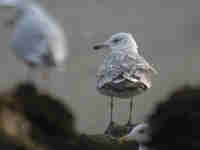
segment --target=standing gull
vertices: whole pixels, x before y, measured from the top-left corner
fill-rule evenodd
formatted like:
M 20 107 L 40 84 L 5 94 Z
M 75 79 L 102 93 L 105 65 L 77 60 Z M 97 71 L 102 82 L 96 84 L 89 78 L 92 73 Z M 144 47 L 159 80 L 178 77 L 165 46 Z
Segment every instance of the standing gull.
M 0 7 L 5 8 L 14 9 L 16 13 L 14 17 L 8 20 L 7 20 L 6 24 L 9 28 L 10 26 L 15 27 L 15 29 L 12 35 L 11 46 L 15 54 L 19 60 L 23 61 L 29 70 L 27 74 L 28 81 L 33 79 L 33 69 L 42 69 L 42 77 L 49 79 L 48 72 L 53 68 L 58 68 L 59 70 L 63 70 L 64 63 L 66 59 L 67 53 L 67 44 L 65 40 L 64 31 L 56 21 L 45 12 L 46 11 L 33 1 L 29 0 L 0 0 Z
M 157 74 L 157 72 L 143 57 L 139 55 L 138 51 L 138 47 L 133 37 L 130 33 L 121 33 L 117 33 L 113 35 L 106 41 L 102 43 L 94 45 L 93 48 L 94 50 L 98 50 L 106 48 L 110 49 L 111 51 L 105 58 L 102 67 L 101 65 L 97 74 L 97 90 L 102 94 L 111 97 L 110 110 L 111 108 L 110 117 L 110 122 L 108 127 L 105 133 L 109 135 L 109 131 L 113 126 L 114 124 L 112 116 L 113 112 L 113 103 L 114 97 L 125 98 L 130 98 L 130 106 L 129 117 L 128 121 L 127 126 L 132 126 L 132 121 L 131 123 L 132 117 L 133 97 L 145 91 L 151 87 L 151 74 Z

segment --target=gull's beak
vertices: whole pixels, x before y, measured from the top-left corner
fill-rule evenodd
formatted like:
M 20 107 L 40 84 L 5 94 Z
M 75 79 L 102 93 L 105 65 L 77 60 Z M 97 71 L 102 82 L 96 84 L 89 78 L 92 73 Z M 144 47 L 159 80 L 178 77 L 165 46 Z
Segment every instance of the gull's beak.
M 109 44 L 106 42 L 103 43 L 95 44 L 93 47 L 94 50 L 98 50 L 105 49 L 109 48 Z
M 127 141 L 126 136 L 122 136 L 124 137 L 119 138 L 119 143 L 122 144 L 123 144 Z
M 119 142 L 120 144 L 124 144 L 125 142 L 125 141 L 124 137 L 120 137 L 122 138 L 119 138 Z
M 124 136 L 120 138 L 119 139 L 119 143 L 122 144 L 123 144 L 129 141 L 135 141 L 136 143 L 136 140 L 134 136 L 132 136 L 126 135 L 128 136 Z

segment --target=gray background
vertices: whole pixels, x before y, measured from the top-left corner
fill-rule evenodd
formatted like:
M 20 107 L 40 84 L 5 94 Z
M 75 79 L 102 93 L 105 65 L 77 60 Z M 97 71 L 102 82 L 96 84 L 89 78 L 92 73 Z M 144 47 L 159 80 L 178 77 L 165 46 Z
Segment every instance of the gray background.
M 49 89 L 51 93 L 64 98 L 66 103 L 70 105 L 77 118 L 77 128 L 81 131 L 89 133 L 98 133 L 103 132 L 107 125 L 109 117 L 108 112 L 108 98 L 97 93 L 96 88 L 96 79 L 95 77 L 98 66 L 103 62 L 103 57 L 107 51 L 97 52 L 92 51 L 91 46 L 94 43 L 104 41 L 112 34 L 118 32 L 131 32 L 134 36 L 139 46 L 139 51 L 144 55 L 147 60 L 154 64 L 159 71 L 159 75 L 153 78 L 153 87 L 145 93 L 136 97 L 136 108 L 134 116 L 134 122 L 145 119 L 146 114 L 150 112 L 156 101 L 161 100 L 172 90 L 184 83 L 198 83 L 200 74 L 199 70 L 200 44 L 200 1 L 198 0 L 113 0 L 41 0 L 42 5 L 49 10 L 50 13 L 63 25 L 68 37 L 70 56 L 67 62 L 67 69 L 65 73 L 54 72 L 52 76 L 51 85 Z M 0 62 L 1 74 L 0 87 L 3 88 L 11 87 L 16 81 L 25 79 L 24 69 L 24 65 L 18 61 L 12 54 L 9 48 L 10 35 L 12 30 L 5 29 L 1 22 L 0 27 L 0 40 L 1 47 L 0 56 Z M 121 123 L 125 123 L 128 118 L 128 102 L 124 101 L 116 101 L 114 119 Z M 4 18 L 5 13 L 1 12 L 0 17 Z

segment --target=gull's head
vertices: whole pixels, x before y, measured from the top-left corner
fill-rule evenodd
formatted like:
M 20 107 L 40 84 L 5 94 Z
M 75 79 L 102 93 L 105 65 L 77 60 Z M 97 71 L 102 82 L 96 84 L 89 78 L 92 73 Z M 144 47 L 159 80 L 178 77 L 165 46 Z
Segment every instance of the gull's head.
M 5 11 L 5 9 L 9 10 L 12 9 L 16 9 L 22 11 L 25 9 L 27 9 L 33 6 L 34 6 L 35 3 L 39 2 L 39 0 L 0 0 L 0 9 L 4 9 Z
M 14 24 L 15 20 L 15 17 L 13 17 L 17 12 L 17 8 L 20 4 L 21 3 L 20 0 L 0 0 L 0 12 L 4 13 L 6 14 L 6 18 L 7 19 L 3 20 L 3 25 L 4 23 L 5 27 L 9 27 Z
M 0 3 L 0 8 L 6 8 L 7 9 L 12 8 L 16 8 L 21 5 L 21 4 L 25 2 L 25 0 L 1 0 Z
M 98 44 L 97 44 L 92 48 L 95 50 L 99 50 L 105 48 L 109 48 L 113 50 L 118 50 L 129 49 L 134 50 L 137 54 L 137 49 L 138 47 L 135 40 L 131 34 L 130 33 L 120 32 L 121 33 L 117 33 L 113 35 L 106 41 L 102 43 Z
M 149 142 L 151 138 L 150 139 L 149 129 L 149 125 L 145 123 L 142 123 L 140 124 L 133 128 L 133 129 L 128 135 L 124 136 L 119 139 L 120 143 L 122 143 L 130 141 L 134 141 L 140 144 L 144 144 Z
M 13 14 L 13 11 L 14 11 L 14 15 L 5 21 L 5 26 L 8 27 L 11 25 L 14 25 L 18 19 L 26 13 L 25 10 L 30 10 L 30 8 L 34 3 L 35 1 L 39 1 L 37 0 L 0 0 L 0 11 L 2 10 L 3 12 L 3 10 L 9 13 L 11 12 L 12 12 L 11 14 Z

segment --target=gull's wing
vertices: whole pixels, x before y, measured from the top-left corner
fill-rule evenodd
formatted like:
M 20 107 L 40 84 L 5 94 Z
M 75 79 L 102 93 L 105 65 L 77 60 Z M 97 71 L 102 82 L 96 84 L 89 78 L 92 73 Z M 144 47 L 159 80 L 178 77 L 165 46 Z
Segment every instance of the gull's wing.
M 134 64 L 136 64 L 136 68 L 145 72 L 153 73 L 154 74 L 158 74 L 158 71 L 143 58 L 145 57 L 143 57 L 138 54 L 128 54 L 127 57 L 128 60 L 127 60 L 129 63 L 133 61 L 137 62 Z
M 124 79 L 123 75 L 128 74 L 130 72 L 131 66 L 133 69 L 133 65 L 135 62 L 134 63 L 132 59 L 131 65 L 129 62 L 125 62 L 127 61 L 126 58 L 127 54 L 122 53 L 118 52 L 112 52 L 104 58 L 104 63 L 100 68 L 97 74 L 98 82 L 99 80 L 99 85 L 100 87 L 106 83 L 113 82 L 117 83 L 123 81 Z M 128 80 L 130 80 L 134 82 L 136 82 L 139 80 L 136 78 L 132 78 Z
M 127 79 L 135 83 L 141 80 L 139 79 L 141 78 L 147 82 L 145 78 L 145 74 L 147 74 L 150 72 L 147 70 L 151 70 L 151 66 L 149 65 L 145 59 L 136 55 L 131 55 L 126 53 L 118 52 L 112 52 L 105 58 L 104 63 L 100 68 L 97 74 L 97 77 L 100 82 L 99 85 L 100 86 L 110 82 L 115 82 L 115 83 L 123 81 L 125 79 Z

